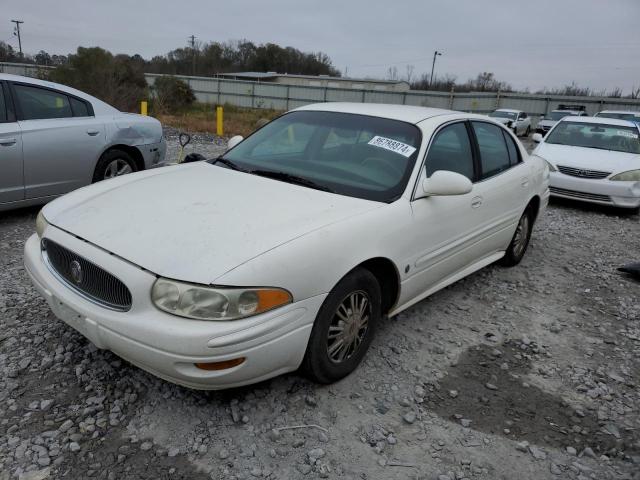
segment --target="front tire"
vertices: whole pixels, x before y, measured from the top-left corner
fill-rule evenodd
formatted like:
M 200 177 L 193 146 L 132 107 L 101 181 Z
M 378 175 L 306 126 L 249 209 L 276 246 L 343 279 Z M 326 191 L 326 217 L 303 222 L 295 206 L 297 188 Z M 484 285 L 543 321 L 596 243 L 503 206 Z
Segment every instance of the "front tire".
M 527 207 L 520 219 L 513 237 L 506 251 L 504 257 L 499 261 L 502 265 L 510 267 L 519 264 L 527 250 L 531 235 L 534 221 L 533 211 L 531 207 Z
M 356 268 L 344 277 L 327 296 L 317 315 L 300 370 L 317 383 L 331 383 L 345 377 L 355 370 L 364 357 L 375 334 L 381 315 L 381 292 L 379 283 L 371 272 L 362 268 Z
M 134 172 L 137 170 L 134 159 L 126 152 L 116 149 L 105 152 L 100 158 L 95 169 L 92 182 L 94 183 L 99 181 L 108 179 Z

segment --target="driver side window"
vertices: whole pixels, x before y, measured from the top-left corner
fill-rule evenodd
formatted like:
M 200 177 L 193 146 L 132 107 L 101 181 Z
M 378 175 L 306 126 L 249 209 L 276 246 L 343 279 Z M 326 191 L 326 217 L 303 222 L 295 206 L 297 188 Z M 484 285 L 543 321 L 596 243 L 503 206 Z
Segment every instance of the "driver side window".
M 437 133 L 426 157 L 426 174 L 429 178 L 435 171 L 444 170 L 455 172 L 461 174 L 474 181 L 474 164 L 471 144 L 465 123 L 460 122 L 446 127 Z

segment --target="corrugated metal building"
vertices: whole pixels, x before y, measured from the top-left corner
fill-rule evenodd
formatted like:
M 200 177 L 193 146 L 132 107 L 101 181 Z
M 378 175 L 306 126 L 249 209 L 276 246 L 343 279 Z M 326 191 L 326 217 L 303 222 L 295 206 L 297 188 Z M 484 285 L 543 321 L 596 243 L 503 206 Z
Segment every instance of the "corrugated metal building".
M 234 73 L 223 73 L 216 76 L 227 79 L 254 81 L 285 85 L 314 87 L 331 88 L 338 88 L 360 90 L 389 91 L 407 91 L 411 88 L 406 81 L 395 81 L 371 79 L 363 79 L 344 77 L 334 77 L 326 75 L 312 76 L 314 75 L 299 75 L 281 74 L 274 72 L 238 72 Z

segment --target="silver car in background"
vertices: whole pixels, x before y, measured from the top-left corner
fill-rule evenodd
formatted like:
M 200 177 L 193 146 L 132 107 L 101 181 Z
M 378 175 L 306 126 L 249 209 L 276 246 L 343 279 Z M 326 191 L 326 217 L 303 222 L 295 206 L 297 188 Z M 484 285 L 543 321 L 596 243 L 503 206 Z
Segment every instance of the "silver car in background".
M 53 198 L 94 182 L 133 172 L 158 166 L 164 163 L 166 146 L 160 122 L 150 117 L 121 112 L 100 100 L 75 89 L 51 82 L 7 74 L 0 74 L 0 210 L 45 203 Z

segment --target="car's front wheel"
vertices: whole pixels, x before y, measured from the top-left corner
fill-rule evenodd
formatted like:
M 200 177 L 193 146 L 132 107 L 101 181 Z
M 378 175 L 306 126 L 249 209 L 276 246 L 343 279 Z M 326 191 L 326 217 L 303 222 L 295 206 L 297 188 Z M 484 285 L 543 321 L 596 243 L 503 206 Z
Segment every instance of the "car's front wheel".
M 136 171 L 135 161 L 133 159 L 128 153 L 121 150 L 114 149 L 106 152 L 102 155 L 96 166 L 93 177 L 93 183 L 104 180 L 131 173 Z
M 318 312 L 301 367 L 302 371 L 313 380 L 320 383 L 331 383 L 348 375 L 357 367 L 364 357 L 374 336 L 381 314 L 381 293 L 379 284 L 372 273 L 362 268 L 356 268 L 344 277 L 329 294 Z
M 515 266 L 521 261 L 527 249 L 530 239 L 532 231 L 534 219 L 534 214 L 532 208 L 529 206 L 525 211 L 520 218 L 514 235 L 505 253 L 505 256 L 501 259 L 501 263 L 506 266 Z

